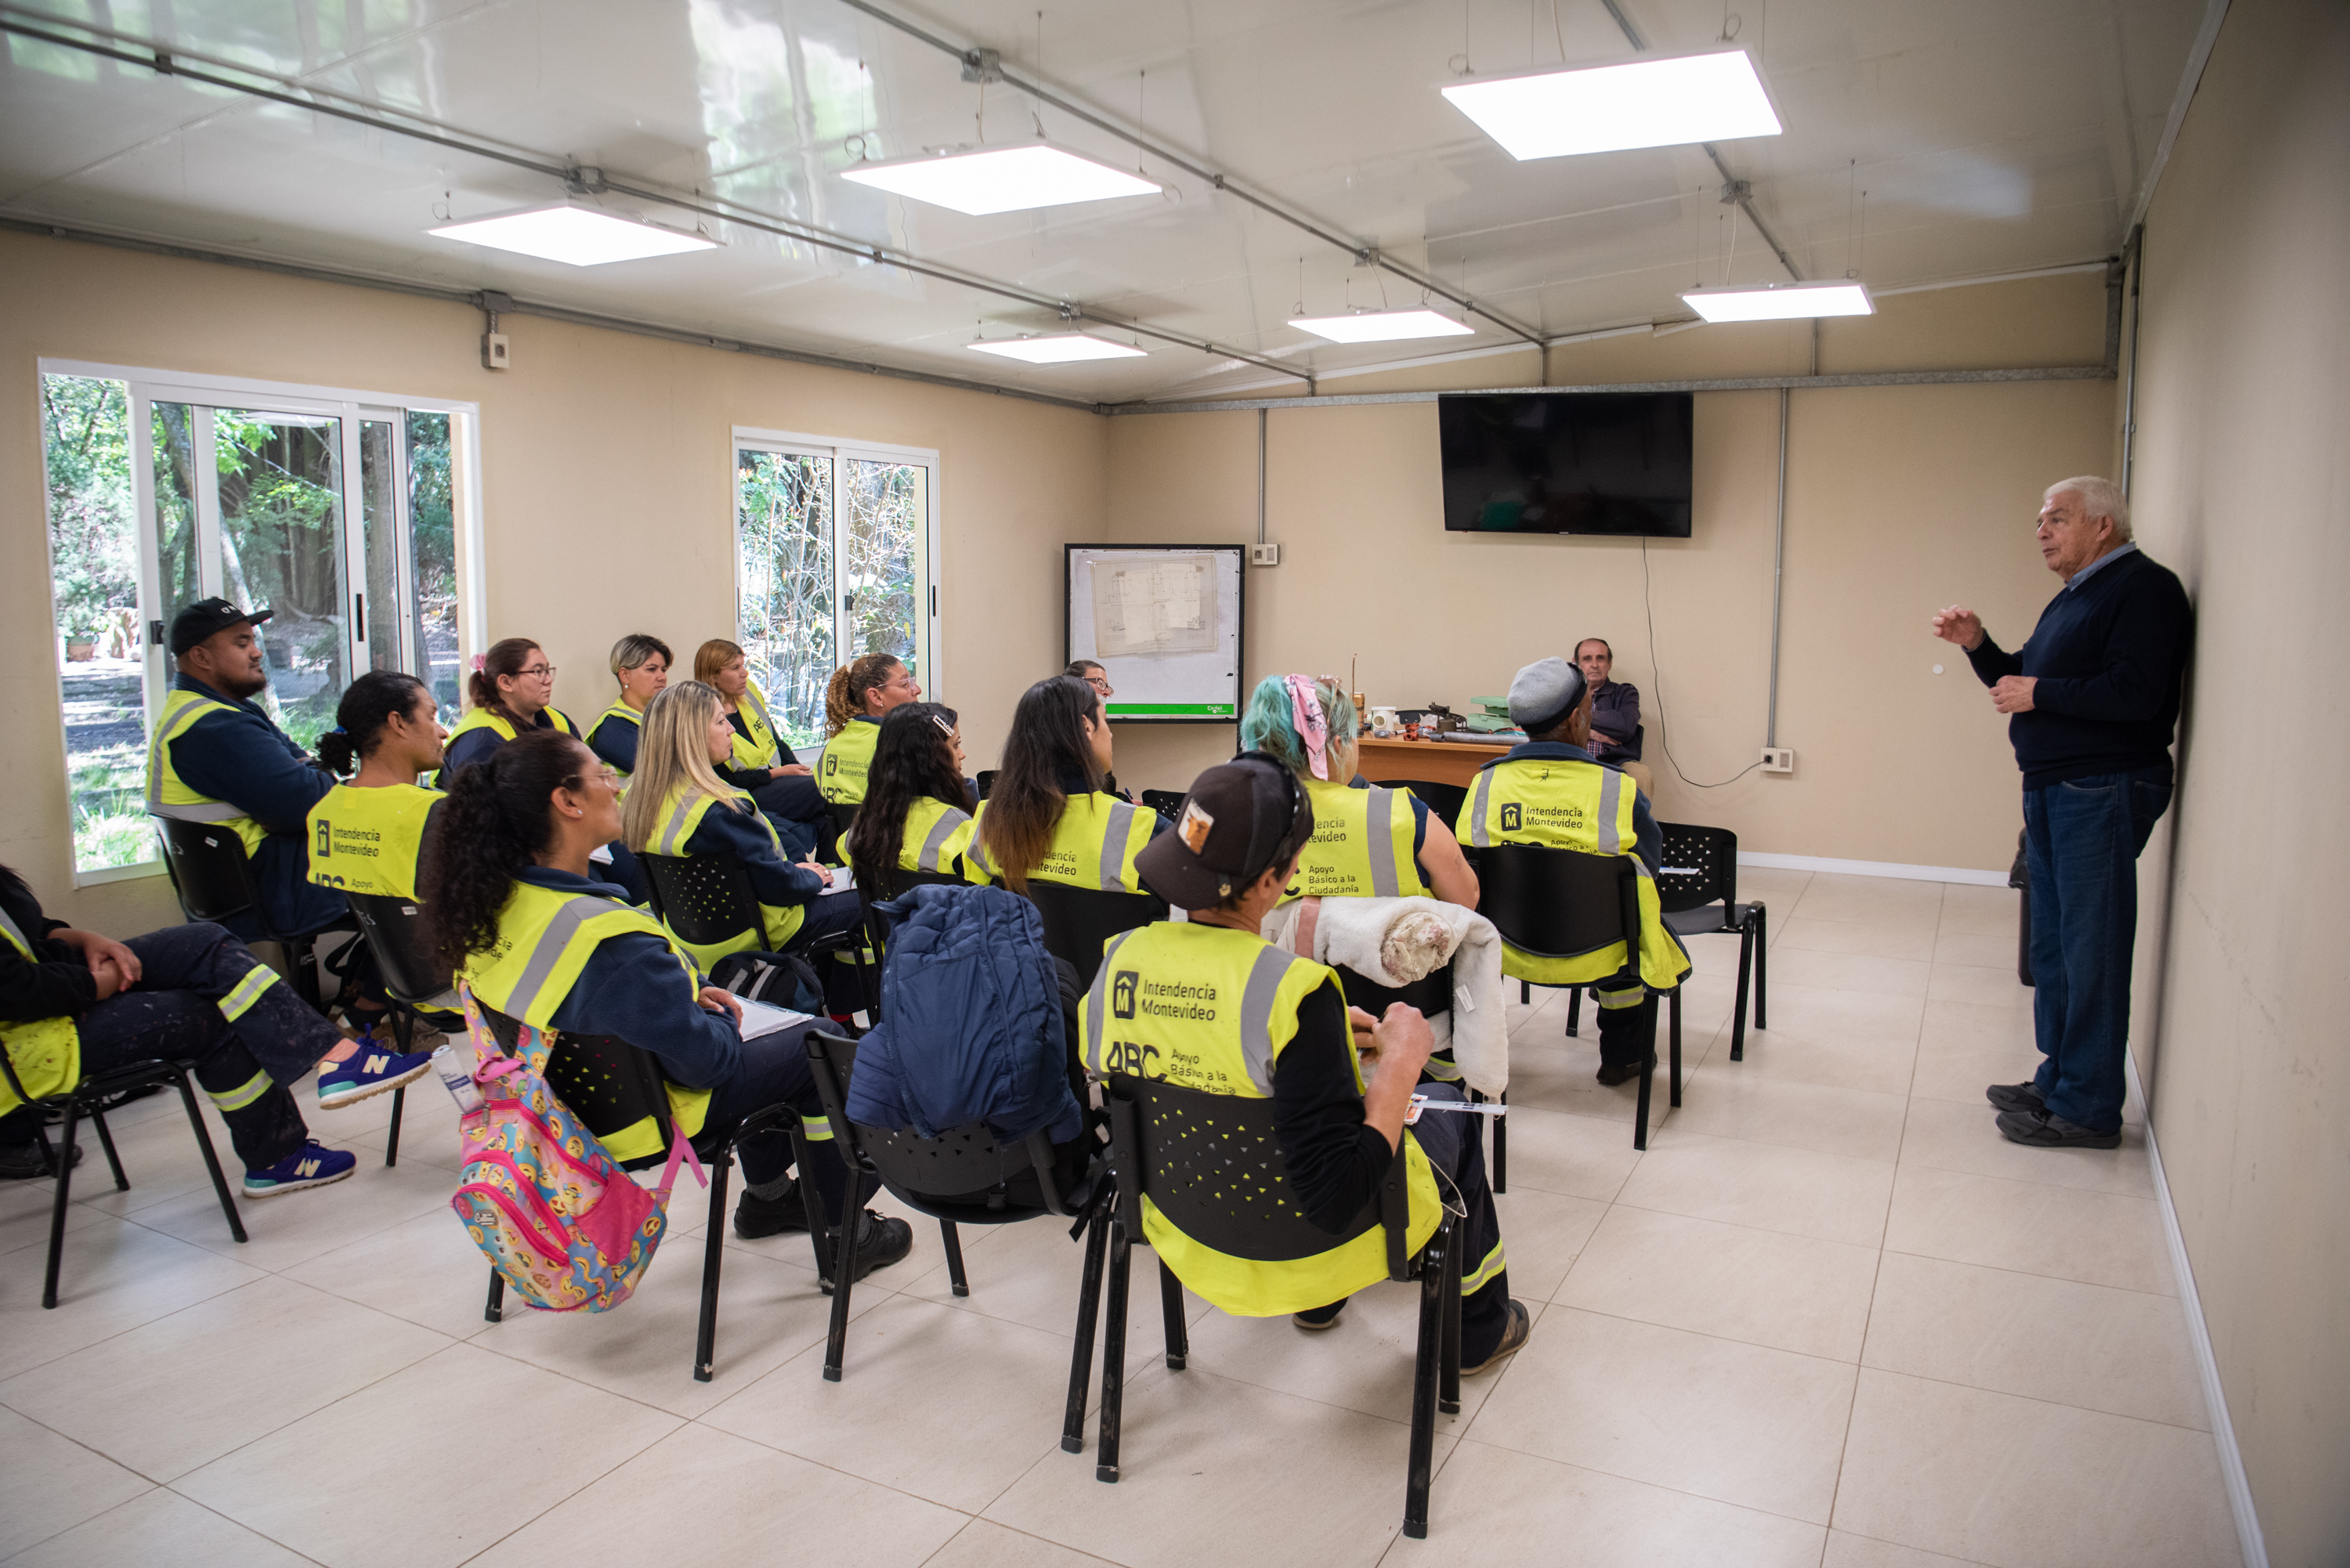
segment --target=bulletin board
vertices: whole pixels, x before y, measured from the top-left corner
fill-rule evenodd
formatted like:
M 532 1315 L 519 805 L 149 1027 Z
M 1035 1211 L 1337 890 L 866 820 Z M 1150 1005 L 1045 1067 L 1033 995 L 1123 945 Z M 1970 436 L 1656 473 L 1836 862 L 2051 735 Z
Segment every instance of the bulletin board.
M 1066 657 L 1102 664 L 1115 693 L 1107 702 L 1107 716 L 1118 722 L 1157 723 L 1237 723 L 1240 715 L 1245 545 L 1158 545 L 1067 544 L 1065 549 Z

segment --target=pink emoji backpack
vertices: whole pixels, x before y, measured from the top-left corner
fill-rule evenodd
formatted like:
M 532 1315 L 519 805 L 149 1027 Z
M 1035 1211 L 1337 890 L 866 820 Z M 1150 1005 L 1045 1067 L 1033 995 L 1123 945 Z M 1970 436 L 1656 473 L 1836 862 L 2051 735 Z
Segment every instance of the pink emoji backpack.
M 463 1164 L 452 1206 L 496 1271 L 530 1305 L 550 1311 L 605 1312 L 626 1301 L 640 1281 L 666 1230 L 666 1207 L 681 1160 L 692 1161 L 696 1177 L 707 1181 L 682 1131 L 676 1134 L 659 1188 L 648 1190 L 632 1180 L 588 1128 L 551 1093 L 545 1076 L 555 1033 L 522 1024 L 515 1054 L 504 1051 L 468 987 L 459 986 L 468 1033 L 473 1078 L 481 1101 L 461 1116 Z

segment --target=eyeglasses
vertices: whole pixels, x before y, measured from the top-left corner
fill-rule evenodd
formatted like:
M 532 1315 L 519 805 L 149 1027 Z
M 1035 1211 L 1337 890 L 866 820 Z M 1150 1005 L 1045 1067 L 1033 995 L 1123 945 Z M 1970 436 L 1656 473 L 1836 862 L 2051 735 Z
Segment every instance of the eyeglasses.
M 536 665 L 516 671 L 519 676 L 544 678 L 552 678 L 556 672 L 556 667 L 550 665 Z
M 620 776 L 619 771 L 612 765 L 607 764 L 596 769 L 593 774 L 577 774 L 566 781 L 566 787 L 575 786 L 584 782 L 587 777 L 598 777 L 607 784 L 617 788 Z
M 1085 678 L 1088 685 L 1103 697 L 1114 696 L 1114 689 L 1107 678 L 1102 676 L 1089 676 Z

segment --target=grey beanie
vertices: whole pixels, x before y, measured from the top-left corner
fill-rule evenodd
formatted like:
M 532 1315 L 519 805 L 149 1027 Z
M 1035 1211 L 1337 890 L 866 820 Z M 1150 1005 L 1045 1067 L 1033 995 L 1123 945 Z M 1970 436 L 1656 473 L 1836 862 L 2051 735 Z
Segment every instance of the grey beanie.
M 1551 729 L 1580 705 L 1586 694 L 1586 681 L 1577 665 L 1558 657 L 1550 657 L 1523 668 L 1514 676 L 1507 696 L 1511 721 L 1530 734 Z

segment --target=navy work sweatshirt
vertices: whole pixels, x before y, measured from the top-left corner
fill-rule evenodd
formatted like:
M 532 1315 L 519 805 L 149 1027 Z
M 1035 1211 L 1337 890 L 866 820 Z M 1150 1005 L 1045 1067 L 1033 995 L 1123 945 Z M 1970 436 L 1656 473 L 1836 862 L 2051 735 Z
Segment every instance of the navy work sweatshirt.
M 174 689 L 202 695 L 227 707 L 207 712 L 171 742 L 172 767 L 183 783 L 202 794 L 234 805 L 268 833 L 251 859 L 267 929 L 292 936 L 314 932 L 348 917 L 341 892 L 308 882 L 307 813 L 336 784 L 335 776 L 316 765 L 253 700 L 231 698 L 189 675 L 180 674 Z M 220 922 L 242 939 L 257 940 L 263 935 L 263 920 L 247 909 Z
M 2191 607 L 2177 576 L 2137 551 L 2106 557 L 2061 590 L 2044 609 L 2030 639 L 2012 654 L 2001 649 L 1989 635 L 1967 657 L 1986 687 L 2009 675 L 2034 677 L 2033 710 L 2011 716 L 2010 737 L 2028 790 L 2080 779 L 2149 768 L 2167 778 L 2191 628 Z

